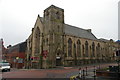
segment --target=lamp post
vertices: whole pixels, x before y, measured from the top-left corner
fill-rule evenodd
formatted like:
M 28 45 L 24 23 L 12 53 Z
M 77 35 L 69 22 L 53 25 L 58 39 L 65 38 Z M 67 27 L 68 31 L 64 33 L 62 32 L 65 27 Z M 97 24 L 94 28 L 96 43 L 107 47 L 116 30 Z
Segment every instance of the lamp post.
M 18 62 L 19 58 L 20 57 L 16 57 L 16 65 L 17 63 L 16 68 L 18 68 L 19 64 L 18 65 L 19 60 Z
M 93 73 L 94 71 L 94 80 L 96 80 L 96 68 L 97 67 L 93 66 L 94 68 Z

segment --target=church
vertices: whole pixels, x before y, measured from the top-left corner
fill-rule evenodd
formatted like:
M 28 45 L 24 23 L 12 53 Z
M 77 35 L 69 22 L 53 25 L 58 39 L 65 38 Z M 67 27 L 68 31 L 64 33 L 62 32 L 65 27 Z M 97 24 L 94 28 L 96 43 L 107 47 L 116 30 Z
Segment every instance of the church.
M 64 23 L 64 9 L 62 9 L 53 5 L 50 5 L 46 10 L 45 8 L 43 17 L 38 16 L 31 34 L 27 40 L 26 60 L 25 64 L 26 68 L 40 69 L 41 68 L 53 68 L 59 66 L 78 66 L 86 64 L 90 64 L 108 62 L 112 61 L 111 62 L 115 60 L 115 54 L 114 56 L 115 50 L 119 49 L 118 48 L 118 44 L 111 39 L 110 40 L 102 39 L 97 39 L 94 34 L 93 34 L 91 29 L 84 29 L 80 28 Z

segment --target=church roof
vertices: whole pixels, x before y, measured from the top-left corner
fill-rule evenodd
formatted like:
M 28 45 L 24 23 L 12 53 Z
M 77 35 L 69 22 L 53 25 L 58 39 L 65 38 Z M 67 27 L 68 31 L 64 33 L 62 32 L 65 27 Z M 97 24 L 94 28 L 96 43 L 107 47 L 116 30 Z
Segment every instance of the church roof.
M 95 40 L 97 40 L 97 38 L 92 34 L 93 33 L 89 31 L 84 29 L 73 26 L 66 24 L 64 24 L 65 32 L 65 34 L 71 35 L 84 38 Z
M 97 40 L 97 39 L 92 33 L 92 32 L 86 29 L 84 29 L 73 26 L 66 24 L 64 24 L 65 34 L 71 35 L 79 37 L 84 38 L 95 40 Z M 40 18 L 43 23 L 43 17 L 40 17 Z
M 97 39 L 104 42 L 108 42 L 111 41 L 103 38 L 99 38 L 101 39 Z

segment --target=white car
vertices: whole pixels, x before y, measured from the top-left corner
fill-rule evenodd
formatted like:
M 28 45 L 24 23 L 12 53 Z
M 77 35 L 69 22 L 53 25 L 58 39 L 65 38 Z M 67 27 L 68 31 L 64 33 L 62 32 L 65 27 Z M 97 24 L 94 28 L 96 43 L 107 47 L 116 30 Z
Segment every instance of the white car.
M 10 63 L 6 62 L 0 62 L 0 70 L 1 72 L 10 71 Z

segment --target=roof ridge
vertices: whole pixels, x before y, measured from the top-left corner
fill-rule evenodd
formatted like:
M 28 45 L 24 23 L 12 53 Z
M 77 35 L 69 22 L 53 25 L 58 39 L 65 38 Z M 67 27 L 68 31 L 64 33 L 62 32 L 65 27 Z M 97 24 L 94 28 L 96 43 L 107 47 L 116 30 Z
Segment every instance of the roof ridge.
M 96 36 L 91 32 L 87 31 L 87 29 L 85 29 L 74 26 L 67 24 L 63 25 L 65 26 L 65 33 L 68 34 L 76 36 L 85 38 L 95 40 L 97 40 Z
M 79 28 L 79 27 L 67 24 L 64 25 L 68 25 L 68 26 L 80 29 L 87 31 L 87 29 Z

